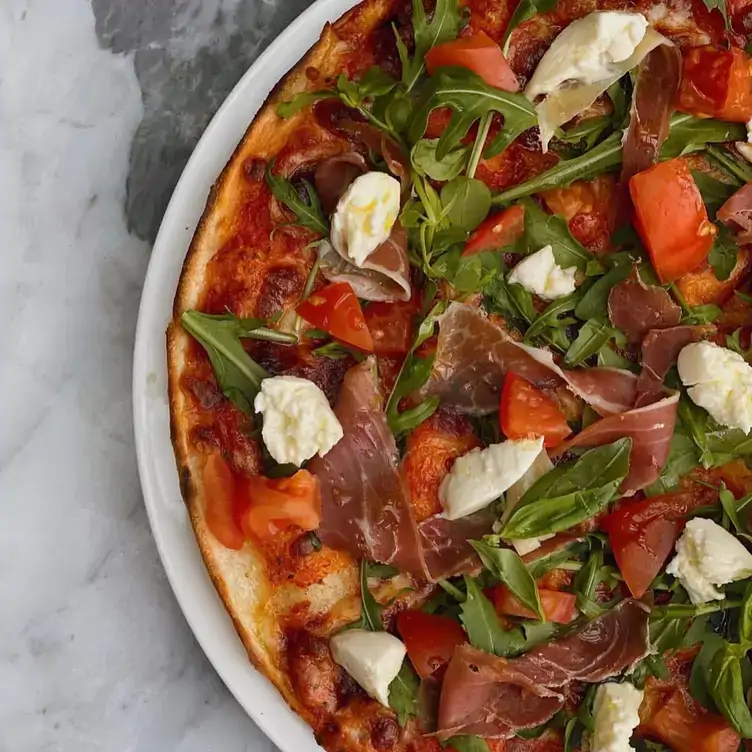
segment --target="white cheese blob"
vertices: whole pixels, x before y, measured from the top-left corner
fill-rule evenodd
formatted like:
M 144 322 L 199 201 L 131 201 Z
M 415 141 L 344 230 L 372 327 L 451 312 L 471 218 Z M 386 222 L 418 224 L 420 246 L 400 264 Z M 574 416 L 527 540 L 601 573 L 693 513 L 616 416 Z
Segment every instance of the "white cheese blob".
M 556 263 L 552 246 L 548 245 L 536 252 L 524 258 L 513 268 L 508 277 L 508 282 L 519 284 L 526 289 L 544 299 L 551 300 L 571 294 L 576 289 L 575 278 L 577 268 L 573 267 L 563 269 Z
M 747 434 L 752 428 L 752 367 L 739 354 L 710 342 L 702 341 L 685 346 L 679 354 L 677 365 L 680 378 L 693 402 L 706 410 L 719 423 L 727 427 L 738 428 Z
M 593 83 L 608 78 L 611 73 L 616 72 L 614 64 L 629 59 L 645 35 L 649 23 L 642 14 L 622 11 L 606 11 L 592 13 L 568 25 L 553 42 L 539 63 L 525 90 L 526 97 L 532 101 L 538 96 L 548 94 L 567 82 Z
M 737 538 L 712 520 L 697 517 L 688 521 L 684 531 L 676 545 L 676 555 L 666 568 L 666 572 L 676 577 L 686 590 L 693 604 L 699 604 L 721 599 L 725 596 L 718 586 L 744 579 L 752 575 L 752 555 Z
M 439 489 L 439 497 L 446 519 L 454 520 L 467 516 L 482 509 L 503 493 L 524 475 L 541 452 L 543 439 L 510 440 L 481 449 L 477 448 L 458 458 L 442 482 Z
M 506 491 L 504 512 L 501 522 L 506 523 L 515 507 L 527 490 L 540 478 L 551 470 L 554 466 L 544 448 L 540 453 L 525 474 Z M 539 548 L 544 541 L 554 537 L 554 534 L 549 534 L 534 538 L 509 540 L 519 556 L 523 556 Z
M 401 187 L 399 181 L 387 174 L 373 171 L 356 178 L 341 198 L 332 217 L 331 226 L 331 241 L 338 252 L 360 267 L 372 252 L 388 239 L 400 211 L 400 199 Z
M 608 682 L 597 687 L 593 705 L 594 717 L 594 731 L 591 739 L 590 752 L 631 752 L 630 739 L 634 730 L 640 724 L 639 711 L 644 692 L 627 683 Z
M 323 391 L 310 380 L 291 376 L 276 376 L 263 380 L 254 404 L 256 411 L 264 414 L 262 436 L 265 444 L 272 457 L 279 463 L 291 463 L 298 466 L 315 455 L 324 456 L 343 436 L 342 426 L 332 410 Z
M 396 637 L 384 631 L 375 632 L 359 629 L 351 629 L 336 634 L 330 640 L 330 648 L 334 661 L 345 669 L 350 676 L 372 697 L 385 706 L 389 707 L 389 686 L 399 672 L 406 654 L 406 646 Z

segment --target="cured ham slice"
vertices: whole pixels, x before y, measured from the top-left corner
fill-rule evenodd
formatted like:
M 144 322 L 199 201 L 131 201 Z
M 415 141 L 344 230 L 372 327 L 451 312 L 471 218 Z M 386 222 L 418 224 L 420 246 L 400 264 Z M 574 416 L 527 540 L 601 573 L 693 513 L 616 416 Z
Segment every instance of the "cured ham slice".
M 657 480 L 669 454 L 671 438 L 674 432 L 679 399 L 680 394 L 676 393 L 650 405 L 607 417 L 592 424 L 574 437 L 556 448 L 552 458 L 557 457 L 575 447 L 595 447 L 611 443 L 621 438 L 628 437 L 632 439 L 629 472 L 621 486 L 622 495 L 628 496 L 644 488 Z
M 490 532 L 495 518 L 491 510 L 484 510 L 453 522 L 436 515 L 416 524 L 396 445 L 383 410 L 383 401 L 377 385 L 373 360 L 369 359 L 349 370 L 345 376 L 335 410 L 345 435 L 324 457 L 313 457 L 307 468 L 320 480 L 322 492 L 322 522 L 317 534 L 323 542 L 333 548 L 346 551 L 355 557 L 385 563 L 432 581 L 478 568 L 479 562 L 468 541 Z
M 591 405 L 599 414 L 606 415 L 627 410 L 633 406 L 636 395 L 636 377 L 629 372 L 610 368 L 595 368 L 565 371 L 556 364 L 550 352 L 518 343 L 480 311 L 470 305 L 452 303 L 441 319 L 435 364 L 423 393 L 439 396 L 443 403 L 469 415 L 483 415 L 498 409 L 500 391 L 506 372 L 511 371 L 540 387 L 554 387 L 565 383 L 571 391 Z
M 717 218 L 734 229 L 737 233 L 736 241 L 741 244 L 752 243 L 752 183 L 748 183 L 732 195 L 723 205 L 717 213 Z
M 648 635 L 649 609 L 639 601 L 627 599 L 611 610 L 563 638 L 537 647 L 519 658 L 504 659 L 465 645 L 456 648 L 445 675 L 440 699 L 438 723 L 439 735 L 446 738 L 456 734 L 475 734 L 492 738 L 509 738 L 521 729 L 533 727 L 544 723 L 564 705 L 563 691 L 569 683 L 576 681 L 595 683 L 617 675 L 633 666 L 649 652 Z
M 685 325 L 662 330 L 650 331 L 642 342 L 642 369 L 637 382 L 638 397 L 635 407 L 642 407 L 654 403 L 663 396 L 663 382 L 669 370 L 676 362 L 680 352 L 687 344 L 711 337 L 716 331 L 715 326 L 695 326 Z
M 659 286 L 645 285 L 636 273 L 632 278 L 623 281 L 614 286 L 609 294 L 608 305 L 609 317 L 612 323 L 626 334 L 629 342 L 635 344 L 641 342 L 650 330 L 664 329 L 678 325 L 682 314 L 681 309 L 672 299 L 668 291 Z
M 363 156 L 356 152 L 347 152 L 329 158 L 319 164 L 316 169 L 314 176 L 314 184 L 323 209 L 327 216 L 334 212 L 338 202 L 352 182 L 358 177 L 368 171 L 368 166 Z

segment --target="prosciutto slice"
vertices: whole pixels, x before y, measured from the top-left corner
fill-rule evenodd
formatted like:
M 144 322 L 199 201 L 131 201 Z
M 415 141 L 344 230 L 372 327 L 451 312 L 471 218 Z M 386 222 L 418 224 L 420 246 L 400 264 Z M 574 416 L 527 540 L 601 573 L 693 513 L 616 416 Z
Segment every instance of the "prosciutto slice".
M 344 430 L 344 437 L 323 457 L 313 457 L 307 468 L 320 480 L 322 493 L 322 523 L 317 533 L 322 541 L 333 548 L 346 551 L 354 556 L 388 564 L 431 581 L 478 568 L 479 562 L 468 540 L 490 533 L 495 517 L 489 509 L 452 522 L 437 515 L 417 524 L 415 520 L 407 486 L 400 465 L 397 447 L 383 411 L 383 400 L 376 384 L 374 361 L 370 359 L 348 370 L 334 411 Z
M 317 166 L 314 176 L 315 187 L 324 211 L 327 216 L 333 213 L 340 199 L 352 182 L 358 177 L 368 172 L 368 166 L 363 156 L 356 152 L 348 152 L 328 158 Z
M 621 486 L 622 495 L 629 496 L 644 488 L 657 480 L 669 454 L 671 438 L 674 432 L 679 399 L 680 394 L 676 393 L 650 405 L 607 417 L 595 422 L 571 439 L 558 446 L 552 455 L 552 459 L 576 447 L 595 447 L 611 443 L 620 438 L 630 437 L 632 441 L 629 472 Z
M 612 323 L 626 334 L 629 342 L 635 344 L 641 342 L 649 331 L 655 329 L 664 329 L 678 325 L 682 314 L 681 309 L 672 299 L 668 291 L 659 286 L 645 285 L 636 273 L 632 277 L 619 283 L 613 287 L 609 295 L 608 304 L 609 317 Z
M 638 70 L 638 77 L 632 101 L 632 105 L 629 125 L 624 143 L 621 182 L 625 185 L 633 175 L 646 169 L 656 162 L 662 145 L 669 133 L 670 120 L 680 81 L 682 62 L 681 54 L 678 48 L 667 39 L 664 43 L 654 48 L 643 60 Z
M 752 243 L 752 181 L 734 193 L 723 205 L 717 213 L 717 217 L 726 224 L 733 228 L 737 233 L 736 240 L 741 244 Z
M 519 344 L 475 307 L 454 302 L 441 317 L 436 358 L 431 375 L 424 390 L 425 395 L 438 395 L 444 404 L 469 415 L 483 415 L 494 411 L 498 406 L 500 390 L 506 373 L 512 371 L 540 387 L 556 387 L 563 383 L 602 415 L 625 411 L 633 406 L 636 395 L 636 377 L 631 373 L 617 369 L 594 368 L 579 370 L 565 371 L 556 365 L 550 352 Z
M 642 369 L 637 382 L 638 397 L 636 407 L 648 406 L 663 397 L 663 382 L 669 370 L 676 362 L 680 351 L 688 344 L 713 336 L 717 330 L 713 325 L 695 326 L 685 325 L 662 330 L 653 330 L 648 333 L 642 342 Z
M 456 648 L 445 675 L 440 699 L 438 723 L 439 735 L 444 738 L 457 734 L 476 734 L 491 738 L 509 738 L 519 730 L 536 726 L 545 722 L 563 706 L 565 686 L 574 681 L 596 683 L 617 675 L 633 666 L 649 652 L 648 635 L 649 609 L 639 601 L 627 599 L 611 610 L 563 638 L 537 647 L 521 657 L 507 660 L 464 645 Z

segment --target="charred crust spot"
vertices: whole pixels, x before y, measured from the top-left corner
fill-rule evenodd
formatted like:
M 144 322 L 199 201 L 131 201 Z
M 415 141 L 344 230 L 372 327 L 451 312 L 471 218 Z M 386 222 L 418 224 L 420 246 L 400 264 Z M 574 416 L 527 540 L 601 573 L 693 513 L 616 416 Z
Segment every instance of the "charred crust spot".
M 364 697 L 366 692 L 358 685 L 352 677 L 341 669 L 336 686 L 337 704 L 338 708 L 346 707 L 355 697 Z
M 287 301 L 294 295 L 299 295 L 304 285 L 304 279 L 298 270 L 293 267 L 277 267 L 270 270 L 263 281 L 257 303 L 257 314 L 263 318 L 268 318 L 282 309 Z
M 223 395 L 214 382 L 189 376 L 184 377 L 185 388 L 194 396 L 202 408 L 209 410 L 215 407 L 221 403 L 223 399 Z
M 253 157 L 247 160 L 244 164 L 244 171 L 248 180 L 252 182 L 258 182 L 264 179 L 267 167 L 266 161 L 260 158 Z
M 182 495 L 185 500 L 190 499 L 192 487 L 191 480 L 191 473 L 187 465 L 180 468 L 179 481 Z
M 372 723 L 370 735 L 373 747 L 384 752 L 393 748 L 398 744 L 400 736 L 399 728 L 397 723 L 393 718 L 387 717 L 379 717 Z

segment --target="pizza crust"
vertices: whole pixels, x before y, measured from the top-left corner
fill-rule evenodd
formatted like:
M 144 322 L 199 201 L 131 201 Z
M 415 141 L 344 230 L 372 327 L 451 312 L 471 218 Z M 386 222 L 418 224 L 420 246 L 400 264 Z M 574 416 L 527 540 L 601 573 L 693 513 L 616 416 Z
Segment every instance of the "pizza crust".
M 325 26 L 318 42 L 273 90 L 210 191 L 207 203 L 184 262 L 174 303 L 173 319 L 167 330 L 169 400 L 171 417 L 171 434 L 183 495 L 204 561 L 253 664 L 271 680 L 293 709 L 313 725 L 316 718 L 298 701 L 287 671 L 282 631 L 273 608 L 269 607 L 274 595 L 262 555 L 250 542 L 240 551 L 228 550 L 213 537 L 204 518 L 205 503 L 202 479 L 204 456 L 190 444 L 191 406 L 179 382 L 188 365 L 191 339 L 180 324 L 181 313 L 200 306 L 206 283 L 206 272 L 209 262 L 234 233 L 235 216 L 244 201 L 244 166 L 250 158 L 272 159 L 308 115 L 304 111 L 285 121 L 276 115 L 276 104 L 289 100 L 299 92 L 321 88 L 311 83 L 306 74 L 306 68 L 314 67 L 324 75 L 336 75 L 347 58 L 353 54 L 353 47 L 339 31 L 345 26 L 356 27 L 363 39 L 392 12 L 398 0 L 365 0 L 332 25 Z M 302 592 L 299 599 L 308 601 L 312 612 L 325 614 L 335 606 L 348 619 L 357 618 L 359 586 L 354 568 L 332 574 Z M 285 594 L 292 605 L 297 597 Z

